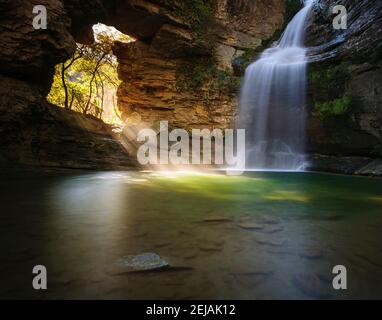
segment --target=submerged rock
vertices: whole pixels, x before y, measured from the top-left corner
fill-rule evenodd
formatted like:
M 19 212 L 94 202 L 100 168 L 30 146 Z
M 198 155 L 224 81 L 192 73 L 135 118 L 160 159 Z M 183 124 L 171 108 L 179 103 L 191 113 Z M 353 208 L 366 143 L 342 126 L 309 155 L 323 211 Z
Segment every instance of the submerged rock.
M 266 229 L 265 232 L 269 234 L 272 234 L 280 232 L 284 230 L 284 228 L 282 227 L 275 226 L 277 227 L 271 227 Z
M 137 272 L 148 272 L 162 270 L 168 268 L 170 268 L 170 264 L 158 255 L 154 253 L 145 253 L 138 255 L 131 255 L 124 257 L 120 259 L 105 271 L 109 274 L 114 275 L 120 275 Z
M 286 245 L 287 243 L 287 241 L 283 240 L 272 240 L 260 239 L 256 239 L 256 242 L 262 245 L 265 245 L 273 247 L 282 247 Z
M 311 260 L 315 260 L 320 259 L 323 257 L 323 253 L 321 250 L 312 248 L 308 248 L 299 254 L 301 256 L 299 257 L 305 258 Z
M 218 241 L 214 242 L 208 242 L 201 244 L 199 248 L 201 251 L 208 252 L 215 252 L 222 251 L 224 243 L 223 241 L 220 242 Z
M 382 1 L 366 0 L 360 1 L 346 0 L 340 1 L 347 9 L 348 24 L 345 30 L 334 30 L 332 8 L 339 3 L 335 0 L 320 0 L 315 2 L 315 7 L 306 31 L 306 42 L 310 49 L 311 63 L 309 69 L 309 91 L 307 104 L 311 111 L 309 116 L 307 130 L 308 138 L 307 143 L 310 156 L 308 170 L 371 176 L 382 176 L 381 160 L 382 156 L 380 145 L 382 141 L 382 97 L 381 93 L 382 87 L 382 31 L 381 27 L 382 9 Z
M 301 273 L 295 274 L 292 278 L 292 282 L 294 286 L 307 296 L 311 298 L 318 299 L 323 299 L 329 297 L 329 288 L 324 285 L 320 280 L 316 274 L 310 273 Z
M 231 218 L 223 216 L 215 215 L 210 215 L 212 216 L 208 216 L 203 219 L 203 222 L 210 223 L 220 223 L 231 222 L 232 220 Z
M 264 226 L 256 223 L 248 222 L 241 222 L 243 223 L 238 223 L 237 226 L 242 229 L 249 230 L 263 230 L 264 228 Z
M 234 267 L 230 272 L 231 275 L 238 276 L 269 276 L 273 274 L 273 271 L 266 267 L 262 266 L 242 266 L 238 267 Z
M 338 221 L 343 219 L 343 216 L 336 214 L 332 213 L 334 214 L 327 214 L 322 217 L 323 220 L 330 221 Z

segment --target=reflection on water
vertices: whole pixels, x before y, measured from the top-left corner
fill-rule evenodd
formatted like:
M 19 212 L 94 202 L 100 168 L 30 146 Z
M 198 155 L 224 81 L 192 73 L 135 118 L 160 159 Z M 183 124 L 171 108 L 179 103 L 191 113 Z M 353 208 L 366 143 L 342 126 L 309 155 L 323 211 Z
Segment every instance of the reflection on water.
M 382 180 L 323 175 L 287 173 L 252 173 L 238 178 L 212 174 L 107 172 L 78 174 L 4 174 L 0 183 L 1 196 L 0 253 L 0 298 L 63 298 L 242 299 L 287 298 L 291 299 L 318 298 L 382 298 L 382 214 Z M 123 256 L 154 252 L 171 264 L 183 267 L 160 272 L 118 275 L 109 272 L 111 266 Z M 44 264 L 48 270 L 48 291 L 34 292 L 31 287 L 33 265 Z M 337 292 L 332 289 L 332 267 L 341 264 L 348 268 L 348 292 Z

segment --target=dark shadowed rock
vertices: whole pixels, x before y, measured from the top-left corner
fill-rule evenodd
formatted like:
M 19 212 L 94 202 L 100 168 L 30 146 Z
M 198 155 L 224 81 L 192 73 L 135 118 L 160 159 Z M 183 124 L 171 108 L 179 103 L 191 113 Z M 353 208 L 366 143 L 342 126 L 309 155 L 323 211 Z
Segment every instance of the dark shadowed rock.
M 365 157 L 354 157 L 332 156 L 315 154 L 310 156 L 308 170 L 317 171 L 321 171 L 333 173 L 346 174 L 354 174 L 366 176 L 382 176 L 382 160 Z
M 263 231 L 266 233 L 272 234 L 281 232 L 285 229 L 283 227 L 275 226 L 270 226 L 272 227 L 268 227 Z
M 304 251 L 299 254 L 300 256 L 300 257 L 311 260 L 317 260 L 322 258 L 323 257 L 323 253 L 321 250 L 313 248 L 306 248 Z
M 206 0 L 196 11 L 194 3 L 186 1 L 180 7 L 176 1 L 167 1 L 168 5 L 162 6 L 160 12 L 170 19 L 157 30 L 151 42 L 141 41 L 131 44 L 116 44 L 115 51 L 120 63 L 119 73 L 122 83 L 118 91 L 120 109 L 127 120 L 140 113 L 142 123 L 152 124 L 160 120 L 169 121 L 170 126 L 188 129 L 195 128 L 226 128 L 231 126 L 235 117 L 237 105 L 236 97 L 238 89 L 232 67 L 232 62 L 239 56 L 244 54 L 245 50 L 259 47 L 263 40 L 269 39 L 284 23 L 285 2 L 280 0 L 242 1 L 238 4 L 229 0 L 219 0 L 214 2 Z M 190 13 L 196 18 L 197 22 L 186 20 Z
M 256 239 L 256 242 L 262 245 L 273 247 L 284 247 L 287 243 L 287 241 L 286 240 L 268 239 Z
M 241 222 L 243 223 L 238 223 L 237 226 L 242 229 L 247 230 L 263 230 L 264 228 L 264 226 L 253 222 Z
M 325 155 L 331 157 L 314 156 L 311 162 L 311 170 L 378 176 L 382 175 L 381 166 L 373 161 L 381 157 L 382 133 L 382 33 L 381 25 L 382 13 L 382 2 L 371 0 L 357 1 L 345 0 L 340 3 L 348 9 L 348 28 L 344 30 L 334 30 L 333 25 L 334 15 L 331 8 L 339 2 L 334 0 L 317 0 L 307 31 L 307 43 L 311 48 L 312 62 L 309 69 L 309 103 L 310 111 L 308 130 L 309 153 Z M 325 111 L 325 106 L 329 106 L 332 112 Z
M 203 220 L 203 222 L 208 223 L 223 223 L 232 222 L 232 219 L 228 217 L 216 215 L 212 215 L 205 217 Z
M 98 119 L 54 106 L 44 101 L 37 87 L 22 81 L 0 76 L 0 153 L 10 162 L 14 164 L 20 163 L 35 166 L 80 169 L 124 169 L 136 167 L 135 161 L 127 153 L 121 144 L 117 140 L 110 127 Z
M 92 169 L 126 168 L 131 162 L 119 143 L 105 125 L 95 120 L 63 110 L 57 110 L 45 102 L 45 98 L 51 86 L 55 65 L 65 61 L 75 52 L 75 42 L 90 43 L 94 40 L 91 27 L 98 22 L 113 26 L 139 40 L 128 46 L 116 45 L 115 52 L 120 61 L 119 75 L 122 81 L 119 91 L 119 107 L 125 120 L 138 112 L 143 123 L 153 123 L 159 120 L 168 120 L 171 126 L 187 128 L 229 127 L 235 117 L 236 103 L 229 84 L 235 82 L 230 67 L 232 59 L 246 48 L 259 46 L 264 39 L 268 39 L 283 24 L 285 7 L 284 0 L 241 1 L 241 5 L 234 5 L 229 1 L 203 1 L 202 8 L 196 8 L 193 2 L 172 0 L 168 1 L 126 0 L 42 0 L 37 3 L 46 6 L 48 14 L 48 29 L 35 31 L 32 26 L 34 0 L 2 0 L 0 8 L 0 33 L 2 40 L 0 47 L 0 69 L 2 92 L 0 111 L 2 157 L 11 162 L 31 165 Z M 198 74 L 205 78 L 205 84 L 198 89 L 188 85 L 180 86 L 194 81 Z M 222 85 L 216 86 L 217 80 L 223 79 Z M 193 67 L 197 72 L 188 73 Z M 215 68 L 211 74 L 211 64 Z

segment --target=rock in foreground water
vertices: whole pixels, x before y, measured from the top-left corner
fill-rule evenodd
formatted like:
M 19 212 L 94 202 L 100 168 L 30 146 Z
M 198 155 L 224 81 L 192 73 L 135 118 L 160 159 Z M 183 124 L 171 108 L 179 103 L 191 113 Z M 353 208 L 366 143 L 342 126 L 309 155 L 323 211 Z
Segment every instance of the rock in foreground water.
M 139 255 L 131 255 L 121 258 L 117 262 L 107 269 L 106 273 L 113 275 L 121 275 L 129 273 L 138 272 L 143 272 L 158 271 L 170 267 L 169 263 L 163 259 L 158 255 L 154 253 L 144 253 Z

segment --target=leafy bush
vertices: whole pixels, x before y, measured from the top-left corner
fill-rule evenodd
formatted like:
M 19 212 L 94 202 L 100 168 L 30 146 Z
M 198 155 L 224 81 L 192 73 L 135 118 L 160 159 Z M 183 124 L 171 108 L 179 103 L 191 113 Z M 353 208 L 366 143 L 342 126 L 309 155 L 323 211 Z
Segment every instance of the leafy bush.
M 325 120 L 329 117 L 338 116 L 346 114 L 349 110 L 351 106 L 352 102 L 351 98 L 347 96 L 343 96 L 342 98 L 339 98 L 332 101 L 326 102 L 317 102 L 315 105 L 315 111 L 319 118 L 324 121 Z

